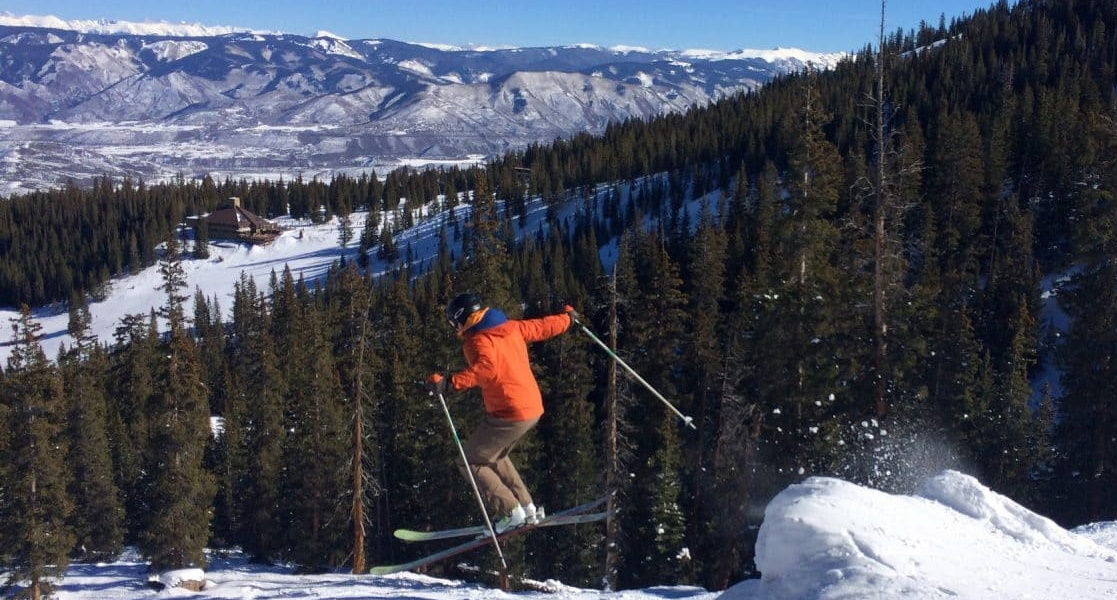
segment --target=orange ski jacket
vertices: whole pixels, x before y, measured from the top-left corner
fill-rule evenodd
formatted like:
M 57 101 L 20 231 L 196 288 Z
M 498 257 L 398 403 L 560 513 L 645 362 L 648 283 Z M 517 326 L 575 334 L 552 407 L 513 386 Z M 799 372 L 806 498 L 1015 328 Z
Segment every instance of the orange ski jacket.
M 564 314 L 521 320 L 510 320 L 500 309 L 488 308 L 481 311 L 465 325 L 459 334 L 463 341 L 463 351 L 469 367 L 450 376 L 450 384 L 457 391 L 480 386 L 487 414 L 498 418 L 515 421 L 538 419 L 544 412 L 540 390 L 530 366 L 527 343 L 547 340 L 567 331 L 572 324 L 571 315 Z

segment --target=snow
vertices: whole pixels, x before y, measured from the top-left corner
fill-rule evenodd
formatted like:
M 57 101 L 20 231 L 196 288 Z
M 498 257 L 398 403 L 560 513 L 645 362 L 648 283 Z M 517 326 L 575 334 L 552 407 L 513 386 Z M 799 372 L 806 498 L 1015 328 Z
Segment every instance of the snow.
M 635 74 L 634 77 L 639 83 L 643 87 L 649 88 L 653 87 L 654 81 L 654 76 L 644 72 L 640 71 Z
M 423 76 L 433 77 L 433 73 L 428 66 L 417 60 L 403 60 L 398 63 L 398 66 L 402 69 L 408 70 Z
M 492 52 L 506 50 L 517 50 L 517 47 L 509 45 L 499 45 L 471 44 L 461 45 L 430 42 L 412 41 L 407 43 L 418 46 L 446 52 Z
M 169 571 L 150 576 L 148 582 L 157 582 L 163 586 L 170 588 L 178 587 L 184 582 L 202 582 L 206 581 L 205 572 L 199 568 L 188 568 Z
M 329 54 L 344 56 L 360 60 L 364 60 L 364 56 L 350 47 L 341 37 L 325 32 L 319 32 L 307 43 L 303 45 L 320 50 Z
M 259 291 L 266 293 L 272 273 L 281 275 L 285 267 L 289 267 L 296 281 L 301 277 L 310 285 L 324 277 L 330 267 L 344 256 L 350 261 L 356 261 L 357 244 L 355 240 L 343 249 L 339 246 L 338 222 L 336 218 L 322 225 L 283 217 L 273 220 L 285 230 L 270 244 L 257 246 L 221 240 L 211 240 L 208 259 L 197 259 L 192 257 L 192 241 L 183 251 L 183 268 L 186 279 L 186 290 L 191 296 L 186 311 L 191 314 L 194 291 L 199 289 L 211 301 L 216 297 L 227 319 L 231 314 L 233 290 L 243 275 L 254 281 Z M 165 304 L 165 294 L 159 290 L 162 282 L 157 264 L 138 273 L 113 279 L 104 300 L 90 303 L 91 332 L 100 342 L 111 343 L 117 326 L 126 315 L 146 315 Z M 437 256 L 439 235 L 448 212 L 431 219 L 423 218 L 432 210 L 432 206 L 409 206 L 416 214 L 417 226 L 396 235 L 396 243 L 402 255 L 411 250 L 416 266 Z M 33 320 L 41 326 L 41 345 L 47 357 L 54 359 L 63 344 L 71 348 L 73 340 L 67 332 L 69 317 L 66 310 L 55 307 L 42 307 L 33 311 Z M 0 307 L 0 364 L 6 365 L 12 350 L 12 322 L 19 318 L 18 307 Z M 530 214 L 520 231 L 537 231 L 546 214 L 545 202 L 537 200 L 531 204 Z M 351 228 L 357 241 L 365 223 L 367 211 L 357 211 L 351 217 Z M 373 257 L 371 271 L 375 277 L 393 269 Z M 465 222 L 470 205 L 462 203 L 456 209 L 458 222 Z M 441 164 L 469 165 L 482 162 L 479 155 L 463 161 L 445 161 Z M 577 203 L 570 203 L 559 214 L 568 215 L 577 209 Z M 381 214 L 381 227 L 392 221 L 394 213 Z M 428 164 L 432 162 L 415 160 L 408 164 Z M 461 240 L 452 242 L 456 252 Z
M 651 50 L 645 47 L 637 46 L 619 45 L 609 46 L 609 50 L 620 53 L 651 53 Z M 587 43 L 579 46 L 582 47 L 591 47 Z
M 763 578 L 744 582 L 726 591 L 725 600 L 772 600 L 852 598 L 893 598 L 1034 599 L 1039 600 L 1116 598 L 1117 590 L 1117 523 L 1097 524 L 1079 533 L 1071 532 L 987 488 L 971 476 L 947 470 L 927 481 L 916 495 L 891 495 L 836 479 L 815 477 L 785 489 L 768 504 L 758 538 L 756 564 Z
M 327 30 L 320 30 L 316 32 L 310 37 L 319 38 L 330 38 L 341 41 L 346 41 L 347 38 L 333 33 Z
M 287 230 L 268 246 L 255 246 L 225 241 L 211 241 L 209 259 L 199 260 L 186 255 L 183 263 L 189 293 L 199 288 L 212 300 L 216 295 L 222 308 L 228 311 L 232 304 L 232 292 L 242 273 L 254 279 L 259 290 L 266 290 L 272 271 L 281 274 L 285 265 L 289 265 L 296 280 L 303 275 L 309 283 L 324 274 L 331 264 L 339 260 L 343 252 L 339 245 L 336 220 L 319 226 L 284 218 L 275 221 Z M 92 333 L 102 342 L 112 342 L 114 332 L 123 316 L 135 314 L 148 314 L 165 302 L 165 296 L 157 289 L 162 285 L 157 264 L 139 273 L 113 280 L 107 300 L 90 304 Z M 54 359 L 61 344 L 72 345 L 72 338 L 66 333 L 69 313 L 53 311 L 48 307 L 35 311 L 35 321 L 43 326 L 41 344 L 48 357 Z M 0 308 L 0 322 L 7 332 L 0 336 L 0 358 L 5 365 L 12 349 L 9 323 L 18 317 L 18 311 L 11 307 Z M 356 238 L 363 227 L 366 213 L 357 213 L 351 221 Z M 355 252 L 355 243 L 344 252 L 352 259 Z
M 773 63 L 783 63 L 791 61 L 803 64 L 811 63 L 818 67 L 828 69 L 835 67 L 838 63 L 850 57 L 849 53 L 843 52 L 815 52 L 794 48 L 782 48 L 778 47 L 771 49 L 743 49 L 730 52 L 725 52 L 713 50 L 693 49 L 684 50 L 679 53 L 683 58 L 710 60 L 710 61 L 729 60 L 758 59 Z
M 1070 531 L 994 492 L 972 477 L 956 471 L 944 471 L 929 479 L 915 495 L 891 495 L 833 478 L 813 477 L 782 490 L 767 506 L 756 547 L 760 579 L 746 580 L 720 594 L 689 586 L 669 586 L 613 592 L 574 588 L 555 581 L 535 582 L 548 592 L 506 593 L 477 584 L 407 573 L 379 577 L 344 573 L 317 575 L 296 574 L 288 568 L 253 565 L 238 553 L 211 557 L 204 591 L 164 590 L 158 597 L 275 600 L 294 597 L 348 599 L 401 598 L 433 600 L 537 598 L 560 600 L 818 600 L 878 598 L 988 600 L 1097 600 L 1117 598 L 1117 522 L 1099 523 Z M 60 600 L 137 600 L 154 595 L 142 584 L 151 574 L 133 550 L 113 564 L 72 564 L 58 589 Z M 198 573 L 156 574 L 158 578 L 202 579 Z M 474 555 L 457 559 L 468 567 Z
M 119 561 L 109 564 L 73 564 L 57 590 L 58 600 L 136 600 L 154 597 L 243 600 L 277 600 L 293 598 L 355 599 L 466 600 L 504 599 L 520 597 L 546 598 L 556 600 L 589 600 L 598 598 L 612 600 L 713 600 L 717 595 L 695 587 L 674 586 L 606 593 L 569 587 L 555 581 L 535 582 L 550 593 L 507 593 L 477 584 L 407 573 L 379 577 L 339 573 L 322 575 L 296 574 L 284 567 L 267 567 L 250 563 L 239 552 L 227 557 L 212 556 L 209 570 L 204 573 L 205 587 L 199 594 L 180 589 L 167 589 L 156 594 L 143 585 L 150 575 L 146 566 L 133 551 Z M 152 577 L 161 582 L 167 578 L 167 573 Z M 192 579 L 199 575 L 196 571 L 183 579 Z M 176 572 L 171 576 L 176 579 L 183 574 Z
M 65 20 L 52 15 L 39 16 L 35 15 L 17 15 L 7 12 L 0 12 L 0 25 L 20 27 L 34 27 L 63 30 L 68 30 L 98 34 L 123 34 L 189 37 L 205 37 L 254 31 L 248 28 L 224 26 L 207 26 L 195 23 L 169 23 L 164 21 L 152 22 L 133 22 L 101 19 L 93 20 Z
M 160 62 L 169 62 L 182 59 L 190 55 L 205 51 L 209 48 L 207 43 L 199 41 L 185 41 L 163 40 L 161 41 L 143 45 L 144 49 L 151 50 Z

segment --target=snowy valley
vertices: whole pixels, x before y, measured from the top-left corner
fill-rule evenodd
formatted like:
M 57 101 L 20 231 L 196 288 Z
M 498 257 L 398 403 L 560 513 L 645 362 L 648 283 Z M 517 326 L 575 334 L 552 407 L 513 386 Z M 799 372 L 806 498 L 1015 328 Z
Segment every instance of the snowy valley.
M 823 68 L 835 65 L 845 53 L 824 54 L 792 49 L 721 52 L 584 46 L 492 49 L 420 45 L 385 39 L 342 40 L 325 33 L 312 36 L 246 30 L 116 22 L 71 22 L 49 17 L 0 15 L 0 196 L 59 186 L 71 179 L 80 184 L 102 175 L 152 182 L 177 177 L 327 179 L 335 173 L 382 172 L 408 161 L 473 160 L 584 132 L 601 133 L 609 123 L 684 111 L 734 93 L 755 90 L 776 76 L 813 65 Z

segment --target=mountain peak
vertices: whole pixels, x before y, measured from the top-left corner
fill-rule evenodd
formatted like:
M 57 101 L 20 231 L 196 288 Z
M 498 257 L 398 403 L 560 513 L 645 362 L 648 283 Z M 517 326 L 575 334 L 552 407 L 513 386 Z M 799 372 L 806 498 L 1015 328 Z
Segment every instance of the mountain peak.
M 84 33 L 107 35 L 152 35 L 182 37 L 207 37 L 235 33 L 256 32 L 248 28 L 225 26 L 208 26 L 196 23 L 171 23 L 163 21 L 151 22 L 135 22 L 104 19 L 86 20 L 67 20 L 51 15 L 40 16 L 36 15 L 26 15 L 20 16 L 7 12 L 0 12 L 0 26 L 41 28 L 74 31 Z
M 337 40 L 342 41 L 348 41 L 345 37 L 338 35 L 326 30 L 320 30 L 316 32 L 310 37 L 317 38 L 325 38 Z

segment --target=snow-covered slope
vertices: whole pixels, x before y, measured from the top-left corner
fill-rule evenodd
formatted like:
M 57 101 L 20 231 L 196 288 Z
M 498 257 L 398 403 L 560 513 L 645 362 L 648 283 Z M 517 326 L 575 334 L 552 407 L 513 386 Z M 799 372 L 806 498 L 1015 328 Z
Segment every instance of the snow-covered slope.
M 407 573 L 382 577 L 341 574 L 311 576 L 250 564 L 241 557 L 215 559 L 206 574 L 209 586 L 199 594 L 170 590 L 159 593 L 159 597 L 276 600 L 295 597 L 344 599 L 419 598 L 430 600 L 465 600 L 545 597 L 556 600 L 814 600 L 818 599 L 1099 600 L 1117 598 L 1117 523 L 1096 524 L 1073 533 L 987 489 L 975 479 L 957 472 L 946 471 L 926 482 L 918 496 L 893 496 L 835 479 L 812 478 L 784 490 L 768 505 L 757 548 L 757 563 L 764 578 L 745 581 L 719 595 L 691 587 L 665 587 L 614 592 L 574 589 L 553 581 L 542 583 L 551 593 L 510 594 L 468 583 Z M 154 594 L 141 586 L 150 575 L 134 553 L 114 564 L 73 564 L 57 591 L 64 600 L 137 600 Z M 459 560 L 470 564 L 470 555 Z
M 280 274 L 289 267 L 295 279 L 303 278 L 310 284 L 325 275 L 328 269 L 344 255 L 351 261 L 356 259 L 356 242 L 345 248 L 340 247 L 338 219 L 318 225 L 281 217 L 275 221 L 285 230 L 269 245 L 258 246 L 222 241 L 211 241 L 208 259 L 192 258 L 192 246 L 186 245 L 182 264 L 188 293 L 199 289 L 208 299 L 216 298 L 228 315 L 235 284 L 244 276 L 252 278 L 258 289 L 266 290 L 272 273 Z M 115 330 L 126 315 L 147 315 L 167 302 L 165 296 L 159 289 L 162 280 L 156 264 L 136 274 L 116 278 L 110 282 L 104 299 L 90 304 L 91 334 L 103 342 L 112 343 Z M 416 267 L 437 256 L 440 232 L 451 215 L 447 210 L 429 218 L 433 206 L 411 206 L 417 225 L 395 234 L 397 248 L 413 257 Z M 34 321 L 41 326 L 41 345 L 49 359 L 56 358 L 61 345 L 72 346 L 72 338 L 67 334 L 68 314 L 49 306 L 35 310 Z M 0 364 L 6 364 L 12 349 L 12 332 L 9 324 L 20 315 L 14 307 L 0 307 Z M 518 231 L 537 231 L 542 225 L 548 208 L 541 199 L 530 202 L 527 217 Z M 463 194 L 455 208 L 457 222 L 466 222 L 470 208 Z M 367 212 L 356 212 L 350 217 L 355 239 L 364 226 Z M 381 274 L 395 268 L 372 256 L 369 270 L 374 274 Z M 579 208 L 572 201 L 558 211 L 563 218 Z M 382 227 L 393 221 L 394 212 L 381 214 L 379 221 Z M 448 241 L 456 252 L 460 249 L 460 239 Z M 445 202 L 443 196 L 433 202 Z
M 217 298 L 224 309 L 231 309 L 231 296 L 235 284 L 243 275 L 253 278 L 260 289 L 266 289 L 271 273 L 281 273 L 286 266 L 290 268 L 296 279 L 302 276 L 308 281 L 314 281 L 345 253 L 352 259 L 356 250 L 354 244 L 344 250 L 339 246 L 337 222 L 317 226 L 281 218 L 278 223 L 287 228 L 278 239 L 266 246 L 254 246 L 229 242 L 211 242 L 209 259 L 202 260 L 186 257 L 183 263 L 189 293 L 199 289 L 209 298 Z M 125 315 L 146 315 L 166 302 L 165 296 L 158 289 L 162 282 L 157 265 L 136 274 L 115 279 L 105 300 L 90 304 L 91 331 L 100 341 L 112 343 L 115 329 Z M 49 359 L 56 358 L 61 345 L 72 345 L 72 339 L 67 333 L 68 314 L 52 310 L 48 307 L 36 311 L 35 319 L 42 327 L 42 346 Z M 0 364 L 6 364 L 12 350 L 10 321 L 18 317 L 18 312 L 10 308 L 0 309 L 0 322 L 4 326 L 0 341 Z M 437 243 L 437 232 L 428 227 L 418 229 L 409 235 L 423 238 L 413 240 L 417 247 Z M 353 219 L 354 232 L 359 233 L 364 224 L 365 213 L 357 213 Z

